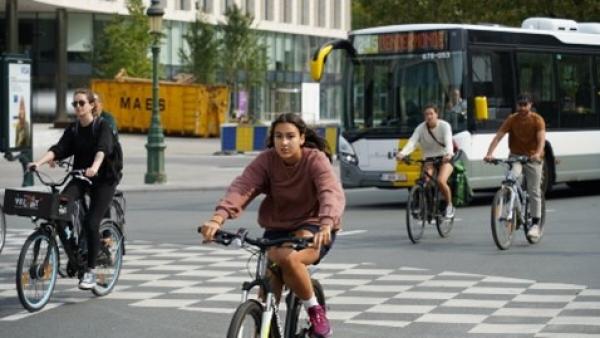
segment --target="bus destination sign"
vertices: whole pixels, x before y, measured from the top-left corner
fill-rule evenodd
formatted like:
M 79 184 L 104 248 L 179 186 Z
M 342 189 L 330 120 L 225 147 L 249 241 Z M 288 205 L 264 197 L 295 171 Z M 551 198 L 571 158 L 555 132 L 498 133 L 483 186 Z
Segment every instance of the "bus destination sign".
M 359 54 L 380 54 L 405 53 L 443 51 L 448 49 L 447 31 L 441 31 L 405 32 L 371 35 L 356 35 L 354 38 L 354 46 Z

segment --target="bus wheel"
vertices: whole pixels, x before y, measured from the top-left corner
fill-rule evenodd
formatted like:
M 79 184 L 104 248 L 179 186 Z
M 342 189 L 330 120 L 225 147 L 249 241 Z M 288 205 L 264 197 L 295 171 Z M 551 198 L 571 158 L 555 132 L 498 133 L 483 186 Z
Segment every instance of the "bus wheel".
M 552 191 L 552 185 L 550 181 L 551 174 L 550 171 L 551 170 L 549 164 L 548 166 L 548 161 L 552 160 L 551 159 L 547 157 L 543 160 L 542 169 L 541 190 L 544 195 L 551 191 Z

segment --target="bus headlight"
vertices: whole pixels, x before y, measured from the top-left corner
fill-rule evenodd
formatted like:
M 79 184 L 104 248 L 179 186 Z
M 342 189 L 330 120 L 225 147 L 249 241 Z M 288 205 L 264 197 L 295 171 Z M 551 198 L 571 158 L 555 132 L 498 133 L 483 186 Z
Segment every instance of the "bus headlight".
M 358 160 L 355 152 L 352 146 L 344 137 L 340 135 L 338 140 L 339 144 L 339 151 L 338 158 L 342 161 L 349 164 L 356 165 L 358 164 Z

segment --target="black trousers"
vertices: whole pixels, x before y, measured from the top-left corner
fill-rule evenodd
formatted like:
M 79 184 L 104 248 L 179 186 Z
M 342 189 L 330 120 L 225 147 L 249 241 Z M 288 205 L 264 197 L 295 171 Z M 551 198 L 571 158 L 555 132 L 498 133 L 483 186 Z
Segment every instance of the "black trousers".
M 72 179 L 63 190 L 62 193 L 71 197 L 75 200 L 83 200 L 86 193 L 90 195 L 90 204 L 89 209 L 84 219 L 83 226 L 85 230 L 88 247 L 88 268 L 93 269 L 96 265 L 96 260 L 98 255 L 100 242 L 99 229 L 99 225 L 110 205 L 116 189 L 116 184 L 103 182 L 96 180 L 91 186 L 87 183 L 76 179 Z

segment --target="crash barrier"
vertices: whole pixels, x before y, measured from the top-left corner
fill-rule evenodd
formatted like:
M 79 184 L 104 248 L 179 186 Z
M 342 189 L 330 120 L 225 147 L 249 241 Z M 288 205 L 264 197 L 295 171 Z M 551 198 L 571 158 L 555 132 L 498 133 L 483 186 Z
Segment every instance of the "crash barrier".
M 269 125 L 257 124 L 249 124 L 227 123 L 221 125 L 221 151 L 224 153 L 239 153 L 256 151 L 260 151 L 266 149 L 266 142 L 268 135 Z M 333 152 L 337 153 L 339 130 L 339 126 L 335 125 L 318 125 L 316 126 L 311 126 L 320 136 L 325 138 Z

